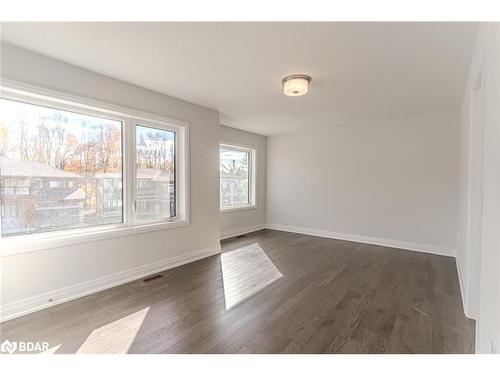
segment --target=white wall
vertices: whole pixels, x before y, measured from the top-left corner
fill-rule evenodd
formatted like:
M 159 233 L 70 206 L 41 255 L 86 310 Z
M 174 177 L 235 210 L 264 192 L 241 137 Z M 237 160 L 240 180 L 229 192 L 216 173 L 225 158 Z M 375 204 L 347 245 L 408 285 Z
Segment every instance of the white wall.
M 480 27 L 470 68 L 469 76 L 463 100 L 461 123 L 461 172 L 459 208 L 460 214 L 457 258 L 463 283 L 463 290 L 468 310 L 476 316 L 476 350 L 481 353 L 500 352 L 500 346 L 500 192 L 500 35 L 500 23 L 483 23 Z M 470 109 L 479 71 L 482 78 L 482 106 L 481 121 L 471 121 L 474 117 Z M 478 219 L 481 225 L 480 249 L 470 242 L 470 228 L 477 224 Z M 481 123 L 483 128 L 482 165 L 477 163 L 477 155 L 474 151 L 480 132 L 478 127 Z M 482 203 L 474 200 L 474 191 L 479 185 L 483 202 L 482 217 L 475 218 L 474 213 Z M 479 252 L 479 268 L 475 267 L 474 261 Z M 479 270 L 479 287 L 474 283 Z
M 268 202 L 267 221 L 271 227 L 300 231 L 367 242 L 390 244 L 395 246 L 444 254 L 453 256 L 456 245 L 457 215 L 458 147 L 458 113 L 438 113 L 376 122 L 354 126 L 333 126 L 327 129 L 312 129 L 308 132 L 279 136 L 268 137 L 267 172 L 268 183 L 267 192 Z
M 189 226 L 116 238 L 4 257 L 1 260 L 1 295 L 2 311 L 4 315 L 18 313 L 24 308 L 35 308 L 46 303 L 48 298 L 62 299 L 94 288 L 99 288 L 114 281 L 150 272 L 156 267 L 163 267 L 219 251 L 219 215 L 218 196 L 219 192 L 218 169 L 219 117 L 218 112 L 150 91 L 57 61 L 8 45 L 1 45 L 1 73 L 3 77 L 68 93 L 190 122 L 190 206 L 191 222 Z
M 264 228 L 266 220 L 266 137 L 264 136 L 239 130 L 231 127 L 221 126 L 220 131 L 221 142 L 227 142 L 242 145 L 250 146 L 256 149 L 256 167 L 257 171 L 256 180 L 256 208 L 252 209 L 233 212 L 222 212 L 220 221 L 221 225 L 221 238 L 225 238 L 239 234 Z

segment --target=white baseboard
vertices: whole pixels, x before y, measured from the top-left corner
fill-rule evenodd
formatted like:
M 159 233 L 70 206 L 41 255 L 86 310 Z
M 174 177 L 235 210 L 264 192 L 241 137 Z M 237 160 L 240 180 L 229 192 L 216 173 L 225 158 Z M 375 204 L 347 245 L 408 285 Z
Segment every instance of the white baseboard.
M 455 250 L 451 248 L 433 245 L 394 240 L 371 237 L 353 234 L 348 234 L 316 229 L 299 227 L 268 223 L 265 228 L 284 231 L 315 236 L 336 239 L 370 244 L 388 247 L 421 252 L 445 256 L 455 257 Z
M 189 263 L 221 253 L 220 245 L 212 247 L 198 250 L 182 255 L 147 264 L 117 273 L 59 289 L 21 300 L 12 302 L 0 307 L 0 322 L 8 320 L 72 300 L 106 289 L 132 281 L 143 278 L 143 277 L 183 265 Z
M 240 228 L 235 230 L 222 232 L 220 238 L 221 240 L 248 233 L 264 229 L 267 227 L 263 224 L 256 224 L 258 225 L 247 226 L 249 227 Z
M 0 306 L 0 322 L 8 320 L 37 311 L 72 300 L 106 289 L 142 278 L 146 276 L 189 263 L 220 253 L 220 245 L 209 248 L 197 250 L 187 254 L 148 264 L 117 273 L 70 286 Z M 271 224 L 260 224 L 221 233 L 221 239 L 227 238 L 267 228 L 277 230 L 335 239 L 364 243 L 441 255 L 455 257 L 454 249 L 445 247 L 378 238 L 300 227 Z M 463 302 L 465 306 L 463 283 L 458 261 L 457 265 Z

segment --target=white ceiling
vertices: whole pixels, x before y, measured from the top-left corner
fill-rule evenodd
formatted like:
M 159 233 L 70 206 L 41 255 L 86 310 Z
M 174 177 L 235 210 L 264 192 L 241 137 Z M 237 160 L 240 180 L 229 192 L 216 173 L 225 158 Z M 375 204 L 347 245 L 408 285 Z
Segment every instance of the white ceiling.
M 375 119 L 459 108 L 477 27 L 476 23 L 2 23 L 2 39 L 9 43 L 109 76 L 220 111 L 223 124 L 266 135 L 279 134 L 317 126 L 345 125 Z M 282 95 L 281 78 L 292 73 L 304 73 L 313 77 L 310 92 L 306 97 L 286 97 Z

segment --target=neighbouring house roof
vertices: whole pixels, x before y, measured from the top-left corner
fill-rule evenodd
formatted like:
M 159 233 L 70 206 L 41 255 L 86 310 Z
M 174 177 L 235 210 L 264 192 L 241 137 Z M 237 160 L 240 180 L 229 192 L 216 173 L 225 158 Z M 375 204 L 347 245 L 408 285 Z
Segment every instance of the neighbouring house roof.
M 137 179 L 142 179 L 156 181 L 169 181 L 173 180 L 173 174 L 165 172 L 156 169 L 142 168 L 137 168 L 136 175 Z M 120 173 L 112 172 L 102 173 L 96 174 L 95 179 L 118 179 L 123 177 Z
M 77 190 L 65 197 L 64 200 L 82 200 L 86 198 L 86 196 L 85 192 L 81 189 L 77 189 Z
M 48 165 L 35 161 L 13 159 L 5 156 L 0 156 L 0 176 L 7 177 L 5 176 L 16 177 L 37 177 L 60 178 L 84 178 L 81 176 L 76 174 L 52 167 Z
M 105 173 L 99 173 L 95 175 L 95 178 L 98 179 L 120 179 L 122 178 L 122 174 L 121 173 L 113 172 L 109 172 Z

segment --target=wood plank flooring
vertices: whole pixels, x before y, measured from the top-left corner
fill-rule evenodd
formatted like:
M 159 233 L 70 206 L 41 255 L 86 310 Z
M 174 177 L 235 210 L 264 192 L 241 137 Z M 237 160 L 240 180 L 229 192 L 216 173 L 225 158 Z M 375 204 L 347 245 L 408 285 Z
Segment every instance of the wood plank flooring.
M 357 243 L 269 230 L 263 230 L 240 238 L 223 241 L 223 254 L 163 272 L 162 277 L 146 283 L 136 281 L 3 323 L 0 326 L 1 340 L 48 341 L 52 353 L 472 353 L 474 349 L 474 322 L 464 316 L 458 283 L 455 260 L 451 258 Z

